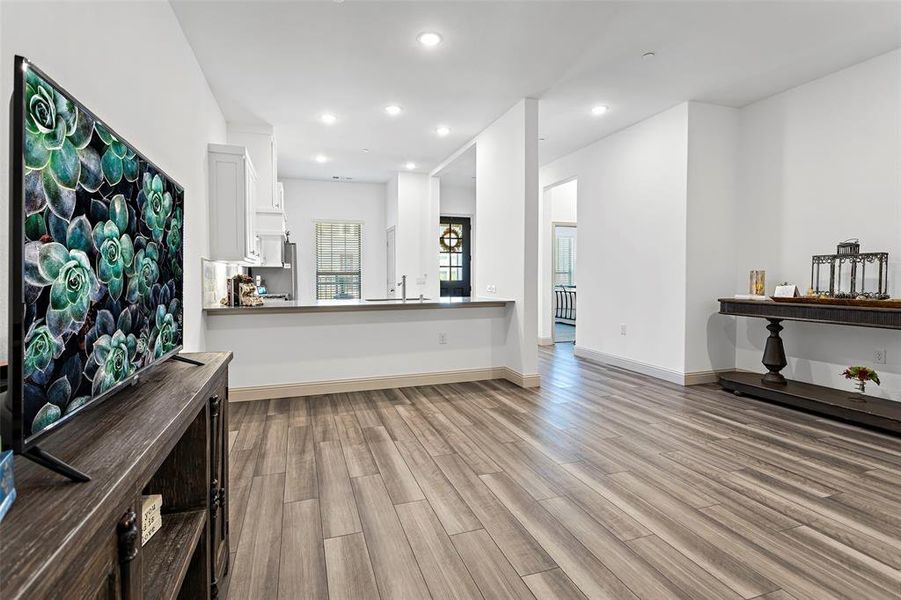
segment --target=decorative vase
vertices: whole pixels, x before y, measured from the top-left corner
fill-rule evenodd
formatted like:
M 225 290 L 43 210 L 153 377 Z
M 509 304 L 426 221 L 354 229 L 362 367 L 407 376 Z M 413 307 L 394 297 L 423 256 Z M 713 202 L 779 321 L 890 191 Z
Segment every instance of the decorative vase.
M 859 380 L 855 382 L 855 386 L 858 391 L 862 394 L 865 394 L 866 388 L 866 381 L 863 381 Z

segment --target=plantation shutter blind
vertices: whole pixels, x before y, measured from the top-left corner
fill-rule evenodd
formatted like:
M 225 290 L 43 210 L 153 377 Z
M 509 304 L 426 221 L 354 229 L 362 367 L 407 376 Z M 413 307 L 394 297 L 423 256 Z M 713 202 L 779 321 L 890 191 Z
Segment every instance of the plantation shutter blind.
M 361 295 L 361 223 L 341 223 L 319 222 L 316 226 L 316 256 L 317 268 L 316 273 L 317 299 L 359 299 Z

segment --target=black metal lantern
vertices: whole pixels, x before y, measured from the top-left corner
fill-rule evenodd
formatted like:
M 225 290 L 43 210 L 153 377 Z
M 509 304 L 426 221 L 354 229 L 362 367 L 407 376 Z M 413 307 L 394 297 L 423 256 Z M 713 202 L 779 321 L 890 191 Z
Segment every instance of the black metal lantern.
M 860 245 L 857 239 L 839 243 L 835 254 L 827 255 L 814 255 L 812 259 L 810 287 L 815 295 L 838 298 L 888 299 L 888 252 L 859 253 Z

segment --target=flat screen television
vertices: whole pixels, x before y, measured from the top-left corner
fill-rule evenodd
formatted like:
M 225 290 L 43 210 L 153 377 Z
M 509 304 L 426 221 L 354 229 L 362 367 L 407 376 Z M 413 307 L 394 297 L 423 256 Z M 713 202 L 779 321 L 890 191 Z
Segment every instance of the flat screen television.
M 14 67 L 14 89 L 10 107 L 10 245 L 8 406 L 4 416 L 4 440 L 17 452 L 76 480 L 88 477 L 37 447 L 42 439 L 135 381 L 151 367 L 177 354 L 182 346 L 183 251 L 184 245 L 184 189 L 114 130 L 31 62 L 17 55 Z M 133 93 L 106 89 L 104 93 Z

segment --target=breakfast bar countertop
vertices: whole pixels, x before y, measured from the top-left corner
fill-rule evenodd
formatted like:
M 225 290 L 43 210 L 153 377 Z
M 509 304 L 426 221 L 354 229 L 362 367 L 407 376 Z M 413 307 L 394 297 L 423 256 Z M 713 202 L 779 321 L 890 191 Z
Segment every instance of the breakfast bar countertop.
M 513 300 L 494 298 L 469 298 L 445 297 L 437 299 L 424 299 L 412 298 L 405 301 L 398 299 L 385 299 L 367 300 L 363 299 L 343 300 L 323 300 L 312 302 L 276 299 L 264 300 L 264 305 L 235 307 L 221 306 L 203 307 L 206 315 L 232 315 L 338 312 L 402 310 L 479 308 L 502 307 L 513 304 Z

